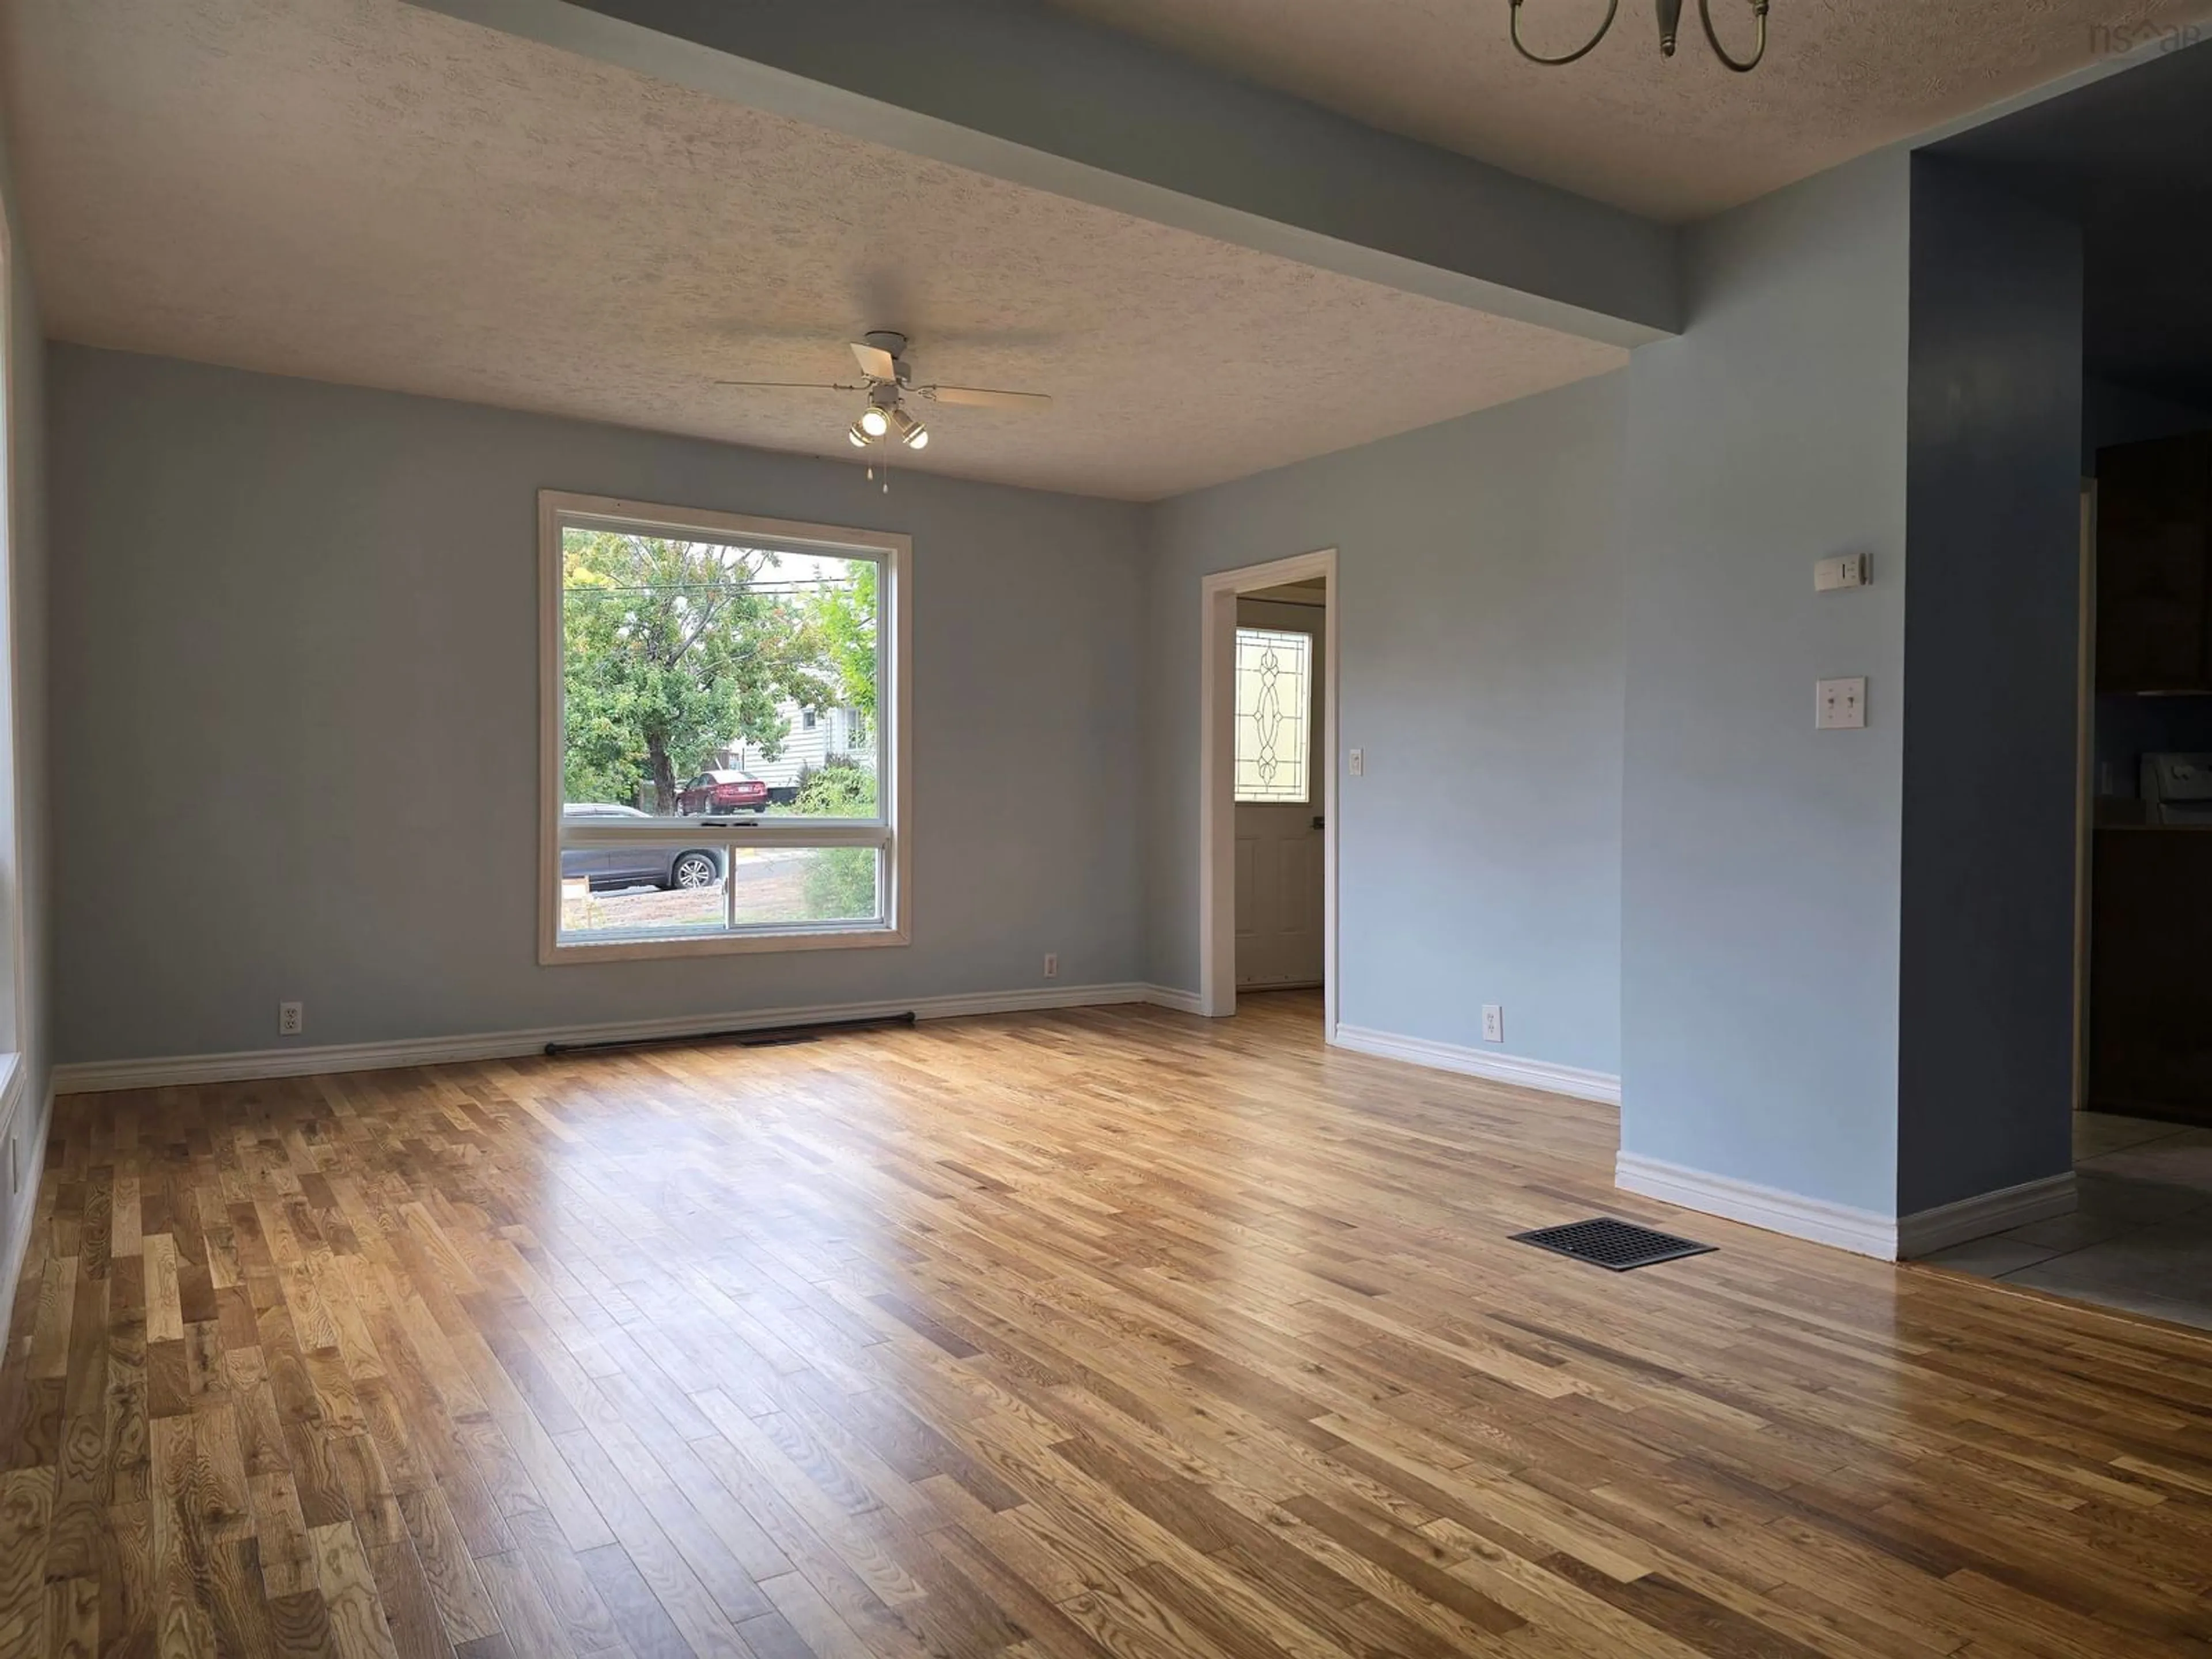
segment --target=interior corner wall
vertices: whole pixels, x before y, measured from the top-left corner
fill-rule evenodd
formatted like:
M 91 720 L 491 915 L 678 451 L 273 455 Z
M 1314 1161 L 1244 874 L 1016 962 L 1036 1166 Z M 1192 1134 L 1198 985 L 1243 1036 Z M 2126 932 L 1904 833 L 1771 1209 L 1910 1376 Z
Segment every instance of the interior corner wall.
M 1154 509 L 1146 681 L 1147 903 L 1154 983 L 1198 988 L 1200 596 L 1202 575 L 1331 546 L 1338 549 L 1340 962 L 1339 1019 L 1347 1026 L 1479 1049 L 1481 1004 L 1505 1009 L 1504 1053 L 1604 1073 L 1618 1073 L 1622 589 L 1612 518 L 1624 415 L 1625 375 L 1619 373 L 1160 503 Z M 1364 775 L 1345 774 L 1343 750 L 1364 750 Z
M 1888 150 L 1844 166 L 1705 222 L 1686 239 L 1692 322 L 1684 336 L 1638 349 L 1628 373 L 1628 441 L 1618 518 L 1626 548 L 1626 674 L 1622 951 L 1623 1154 L 1887 1216 L 1896 1196 L 1899 915 L 1902 787 L 1910 172 L 1905 154 Z M 1862 675 L 1869 681 L 1865 730 L 1815 731 L 1815 680 Z M 1871 586 L 1816 595 L 1814 562 L 1848 552 L 1872 555 Z
M 1905 1215 L 2070 1170 L 2081 532 L 2079 461 L 2083 426 L 2081 236 L 2077 226 L 1966 161 L 1923 153 L 1912 158 L 1911 372 L 1905 714 L 1897 1212 Z
M 6 939 L 11 1042 L 19 1054 L 22 1081 L 12 1119 L 0 1127 L 0 1307 L 15 1285 L 15 1270 L 34 1210 L 46 1133 L 51 1056 L 49 787 L 47 757 L 47 538 L 45 392 L 47 360 L 40 316 L 4 140 L 0 140 L 0 212 L 7 216 L 10 330 L 8 365 L 5 629 L 12 676 L 4 693 L 8 718 L 0 740 L 7 745 L 14 865 L 0 902 L 0 936 Z M 12 1191 L 4 1178 L 8 1142 L 13 1141 L 21 1178 Z
M 308 1044 L 346 1044 L 1044 988 L 1042 954 L 1060 953 L 1059 988 L 1133 981 L 1142 972 L 1138 710 L 1144 508 L 900 471 L 886 496 L 853 465 L 453 403 L 56 344 L 50 351 L 57 1059 L 95 1061 L 276 1048 L 278 1000 L 306 1003 Z M 538 961 L 538 489 L 546 487 L 913 535 L 913 943 L 908 946 L 542 967 Z

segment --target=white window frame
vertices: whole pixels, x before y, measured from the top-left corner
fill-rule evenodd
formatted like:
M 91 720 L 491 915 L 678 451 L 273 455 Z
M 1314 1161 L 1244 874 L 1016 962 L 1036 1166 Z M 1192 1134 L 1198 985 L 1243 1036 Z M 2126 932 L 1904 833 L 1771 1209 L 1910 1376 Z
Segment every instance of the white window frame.
M 802 523 L 553 490 L 538 492 L 541 772 L 538 961 L 547 966 L 623 960 L 908 945 L 911 855 L 908 812 L 912 721 L 909 632 L 912 538 L 902 534 Z M 880 824 L 765 817 L 738 822 L 715 842 L 728 847 L 868 845 L 881 848 L 881 916 L 866 923 L 828 922 L 685 936 L 623 937 L 598 941 L 562 938 L 562 844 L 700 841 L 701 825 L 652 822 L 618 833 L 568 827 L 563 811 L 562 530 L 580 522 L 595 528 L 750 542 L 835 556 L 866 556 L 881 562 L 878 647 Z

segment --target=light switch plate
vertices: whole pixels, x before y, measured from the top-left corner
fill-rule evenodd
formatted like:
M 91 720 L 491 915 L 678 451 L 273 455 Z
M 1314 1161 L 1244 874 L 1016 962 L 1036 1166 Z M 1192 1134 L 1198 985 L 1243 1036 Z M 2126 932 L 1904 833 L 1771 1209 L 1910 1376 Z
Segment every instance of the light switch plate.
M 1862 729 L 1866 724 L 1866 679 L 1863 677 L 1818 681 L 1816 687 L 1816 730 Z
M 1866 553 L 1855 553 L 1820 560 L 1815 566 L 1815 592 L 1825 592 L 1854 588 L 1868 585 L 1870 580 L 1870 558 Z
M 1354 747 L 1349 750 L 1348 762 L 1350 774 L 1354 776 L 1363 775 L 1364 770 L 1364 752 L 1362 749 Z

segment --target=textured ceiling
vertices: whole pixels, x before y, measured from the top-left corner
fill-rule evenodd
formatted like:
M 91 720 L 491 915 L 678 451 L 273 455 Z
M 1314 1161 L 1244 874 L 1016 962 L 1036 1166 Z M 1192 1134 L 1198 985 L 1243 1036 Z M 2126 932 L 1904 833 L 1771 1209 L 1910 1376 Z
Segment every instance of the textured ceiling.
M 1677 57 L 1662 59 L 1650 0 L 1624 0 L 1612 33 L 1589 58 L 1553 70 L 1523 62 L 1508 43 L 1508 0 L 1051 0 L 1051 3 L 1359 118 L 1646 215 L 1677 221 L 1703 216 L 2059 76 L 2151 34 L 2155 24 L 2212 14 L 2204 0 L 1772 0 L 1768 58 L 1753 74 L 1732 75 L 1714 60 L 1698 22 L 1698 0 L 1686 0 Z M 1525 0 L 1523 33 L 1532 49 L 1555 53 L 1581 44 L 1605 15 L 1605 0 Z M 1738 56 L 1749 51 L 1753 21 L 1747 0 L 1711 0 L 1716 28 Z
M 929 451 L 901 465 L 1056 489 L 1148 499 L 1409 428 L 1604 370 L 1626 360 L 1620 350 L 1379 287 L 855 141 L 390 0 L 10 0 L 4 9 L 7 95 L 31 252 L 51 334 L 69 340 L 854 459 L 841 434 L 858 400 L 830 393 L 725 390 L 714 379 L 850 380 L 844 340 L 871 326 L 905 329 L 921 378 L 1053 392 L 1048 415 L 935 409 Z

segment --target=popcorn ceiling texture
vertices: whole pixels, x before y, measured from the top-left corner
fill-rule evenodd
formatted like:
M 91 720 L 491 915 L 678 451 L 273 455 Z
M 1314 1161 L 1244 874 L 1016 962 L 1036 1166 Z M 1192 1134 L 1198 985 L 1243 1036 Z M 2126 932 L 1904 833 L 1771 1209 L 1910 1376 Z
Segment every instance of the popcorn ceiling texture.
M 1686 0 L 1676 58 L 1661 58 L 1651 0 L 1624 0 L 1612 33 L 1589 58 L 1553 70 L 1521 60 L 1508 41 L 1508 0 L 1051 0 L 1054 4 L 1358 118 L 1650 216 L 1678 221 L 1702 217 L 2033 88 L 2138 42 L 2144 56 L 2160 49 L 2157 28 L 2212 16 L 2203 0 L 1772 0 L 1769 55 L 1755 73 L 1736 76 L 1714 60 L 1698 21 L 1697 0 Z M 1534 50 L 1555 53 L 1583 43 L 1605 15 L 1605 0 L 1525 0 L 1522 35 Z M 1755 39 L 1748 0 L 1711 0 L 1715 27 L 1739 57 Z
M 9 0 L 5 9 L 6 89 L 31 253 L 51 335 L 84 343 L 561 414 L 848 459 L 852 395 L 718 388 L 714 379 L 850 380 L 846 340 L 870 326 L 907 330 L 920 379 L 1051 392 L 1059 404 L 1042 417 L 925 406 L 933 444 L 897 465 L 1100 495 L 1152 499 L 1420 426 L 1620 366 L 1622 350 L 1348 278 L 850 139 L 390 0 Z

